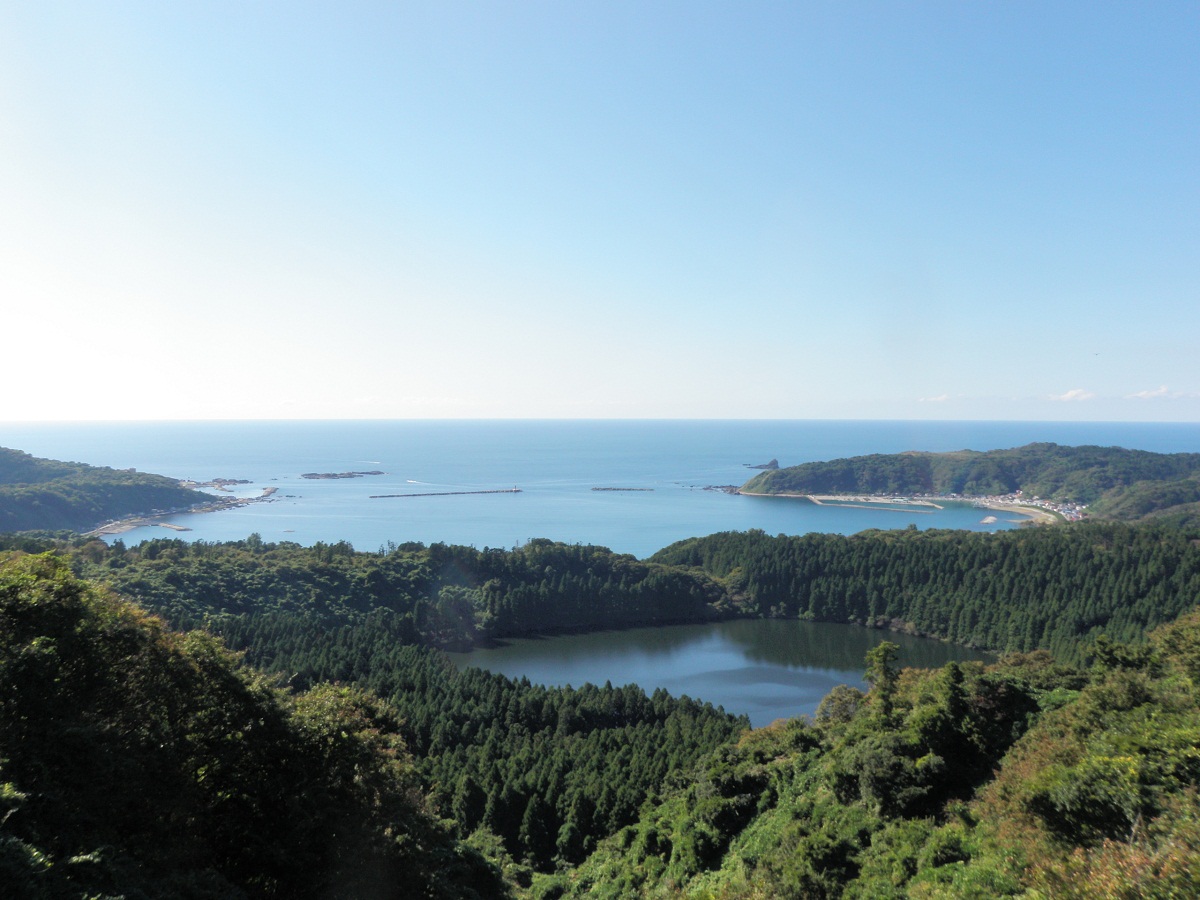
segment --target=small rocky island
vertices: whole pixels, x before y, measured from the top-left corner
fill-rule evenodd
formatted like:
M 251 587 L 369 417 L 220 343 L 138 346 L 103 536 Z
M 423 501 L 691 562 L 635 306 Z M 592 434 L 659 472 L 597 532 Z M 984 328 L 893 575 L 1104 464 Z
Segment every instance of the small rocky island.
M 385 472 L 376 470 L 370 471 L 359 471 L 336 473 L 303 473 L 300 477 L 307 479 L 323 479 L 327 480 L 356 478 L 366 476 L 375 476 L 387 474 Z
M 780 467 L 778 460 L 774 458 L 767 463 L 754 465 L 755 464 L 744 464 L 744 467 L 752 469 L 765 470 L 778 470 Z

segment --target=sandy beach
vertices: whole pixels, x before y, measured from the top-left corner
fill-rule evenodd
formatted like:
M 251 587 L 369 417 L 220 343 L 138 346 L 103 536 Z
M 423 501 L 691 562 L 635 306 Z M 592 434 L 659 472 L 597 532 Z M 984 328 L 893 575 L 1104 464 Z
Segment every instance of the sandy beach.
M 922 498 L 900 498 L 882 495 L 844 495 L 789 493 L 759 493 L 738 490 L 739 494 L 746 496 L 803 499 L 820 506 L 834 506 L 848 508 L 858 508 L 874 510 L 932 514 L 935 509 L 945 509 L 944 505 Z M 951 502 L 970 503 L 980 507 L 1021 516 L 1040 524 L 1053 524 L 1062 521 L 1061 517 L 1050 511 L 1036 506 L 1023 505 L 987 498 L 964 498 Z M 932 509 L 913 509 L 924 506 Z
M 1040 524 L 1053 524 L 1063 521 L 1061 517 L 1052 512 L 1038 507 L 1007 503 L 989 500 L 974 501 L 980 506 L 995 510 L 1024 516 Z

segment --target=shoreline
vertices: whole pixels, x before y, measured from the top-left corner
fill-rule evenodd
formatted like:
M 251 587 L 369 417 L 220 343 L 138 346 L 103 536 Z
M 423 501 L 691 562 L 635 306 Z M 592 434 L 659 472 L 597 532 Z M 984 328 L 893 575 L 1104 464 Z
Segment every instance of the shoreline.
M 1033 506 L 1014 504 L 991 500 L 972 501 L 980 507 L 1024 516 L 1038 524 L 1058 524 L 1067 520 L 1048 510 Z
M 771 493 L 748 492 L 739 489 L 732 492 L 738 495 L 750 497 L 804 499 L 817 506 L 824 506 L 926 514 L 932 514 L 936 510 L 943 510 L 944 506 L 927 499 L 915 499 L 903 498 L 887 495 L 866 495 L 860 494 L 848 495 L 795 493 L 791 492 Z M 932 507 L 932 509 L 916 509 L 912 507 Z
M 912 507 L 925 506 L 940 510 L 946 506 L 924 498 L 899 498 L 887 495 L 837 494 L 812 494 L 791 492 L 765 493 L 739 490 L 735 493 L 750 497 L 803 499 L 820 506 L 929 514 L 933 513 L 933 509 L 915 509 Z M 1049 510 L 1036 506 L 1012 503 L 992 498 L 975 498 L 965 497 L 958 499 L 945 499 L 944 503 L 970 504 L 974 506 L 1022 516 L 1037 524 L 1056 524 L 1066 521 L 1063 517 Z
M 167 518 L 180 515 L 216 512 L 240 507 L 269 500 L 279 489 L 273 486 L 261 488 L 261 494 L 256 497 L 223 497 L 213 498 L 211 502 L 183 509 L 179 509 L 145 515 L 131 516 L 105 523 L 89 531 L 82 533 L 84 537 L 98 538 L 126 533 L 141 527 L 160 527 L 179 532 L 191 531 L 192 529 L 183 525 L 162 521 Z M 223 490 L 228 488 L 217 488 Z

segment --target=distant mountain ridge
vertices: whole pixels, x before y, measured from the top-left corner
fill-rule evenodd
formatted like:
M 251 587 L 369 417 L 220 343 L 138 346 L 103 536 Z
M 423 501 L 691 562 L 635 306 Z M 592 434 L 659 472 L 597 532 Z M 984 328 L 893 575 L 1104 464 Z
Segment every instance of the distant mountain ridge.
M 1133 520 L 1167 515 L 1189 521 L 1200 521 L 1200 453 L 1165 454 L 1114 447 L 1084 446 L 1072 447 L 1049 443 L 1032 443 L 1018 448 L 980 452 L 967 450 L 940 453 L 912 451 L 896 454 L 877 454 L 805 464 L 761 473 L 742 485 L 742 492 L 765 494 L 798 493 L 802 494 L 845 493 L 993 496 L 1021 492 L 1026 496 L 1088 504 L 1090 514 L 1100 517 Z
M 165 476 L 34 457 L 20 450 L 0 448 L 0 532 L 32 530 L 88 530 L 106 521 L 159 510 L 187 508 L 205 500 L 203 495 L 192 489 L 180 487 L 179 481 Z

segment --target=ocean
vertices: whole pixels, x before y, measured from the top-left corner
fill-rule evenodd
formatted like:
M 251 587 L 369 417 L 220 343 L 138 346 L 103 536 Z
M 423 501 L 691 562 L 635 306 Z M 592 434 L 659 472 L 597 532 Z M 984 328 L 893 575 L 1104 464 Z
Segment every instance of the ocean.
M 143 526 L 120 536 L 128 545 L 154 536 L 213 541 L 239 539 L 256 532 L 266 541 L 349 542 L 362 551 L 415 540 L 507 549 L 535 538 L 599 545 L 643 558 L 675 541 L 720 531 L 758 528 L 772 534 L 851 533 L 870 528 L 966 528 L 985 531 L 1014 527 L 1017 520 L 1002 514 L 994 524 L 983 524 L 980 510 L 958 505 L 930 513 L 819 507 L 802 500 L 735 496 L 706 488 L 741 484 L 756 473 L 749 467 L 777 458 L 781 466 L 865 454 L 917 450 L 998 449 L 1038 441 L 1119 446 L 1163 452 L 1200 451 L 1200 424 L 1154 423 L 737 420 L 423 420 L 415 421 L 253 421 L 65 423 L 0 423 L 0 445 L 40 456 L 157 473 L 190 480 L 247 479 L 235 491 L 253 497 L 269 486 L 276 489 L 271 500 L 215 513 L 173 516 L 165 521 L 188 531 Z M 385 474 L 333 480 L 304 480 L 303 473 L 340 473 L 378 470 Z M 378 497 L 394 494 L 424 494 L 433 496 Z

